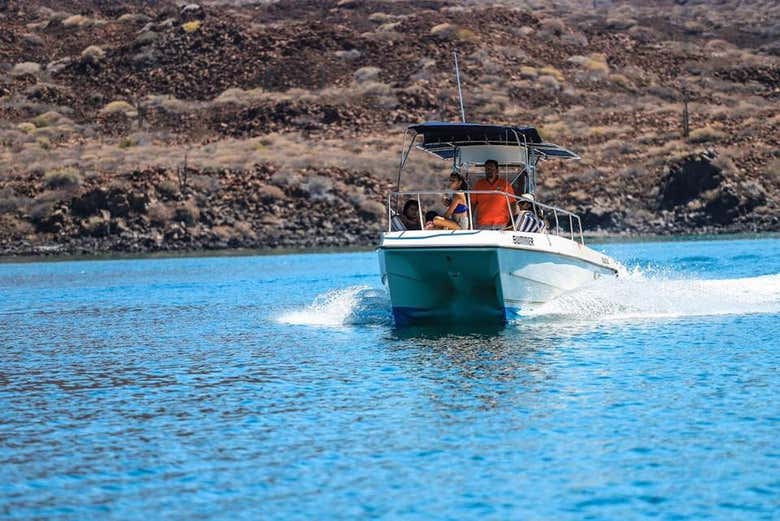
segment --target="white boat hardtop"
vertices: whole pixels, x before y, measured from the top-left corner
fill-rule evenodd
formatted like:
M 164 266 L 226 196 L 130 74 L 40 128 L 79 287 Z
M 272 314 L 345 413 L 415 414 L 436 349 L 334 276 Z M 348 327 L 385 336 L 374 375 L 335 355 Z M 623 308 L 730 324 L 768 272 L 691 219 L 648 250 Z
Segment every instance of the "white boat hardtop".
M 576 154 L 557 145 L 544 142 L 534 127 L 525 127 L 454 123 L 429 122 L 408 127 L 405 137 L 396 190 L 388 195 L 388 231 L 383 233 L 378 251 L 382 278 L 390 296 L 395 320 L 398 325 L 432 321 L 490 321 L 503 322 L 519 318 L 536 307 L 603 276 L 617 276 L 619 263 L 585 246 L 580 218 L 571 212 L 535 200 L 536 168 L 539 161 L 546 158 L 579 159 Z M 415 144 L 418 149 L 452 162 L 452 170 L 469 179 L 469 168 L 483 166 L 487 160 L 496 161 L 505 179 L 519 188 L 520 196 L 505 192 L 463 190 L 467 201 L 468 226 L 463 229 L 425 229 L 423 206 L 438 197 L 452 195 L 451 191 L 400 191 L 402 171 Z M 479 208 L 471 199 L 486 193 L 506 199 L 509 218 L 504 229 L 480 229 L 477 225 Z M 534 216 L 544 212 L 547 223 L 545 228 L 527 232 L 514 212 L 515 203 L 523 199 L 532 205 Z M 407 229 L 398 215 L 404 200 L 415 200 L 418 207 L 419 229 Z

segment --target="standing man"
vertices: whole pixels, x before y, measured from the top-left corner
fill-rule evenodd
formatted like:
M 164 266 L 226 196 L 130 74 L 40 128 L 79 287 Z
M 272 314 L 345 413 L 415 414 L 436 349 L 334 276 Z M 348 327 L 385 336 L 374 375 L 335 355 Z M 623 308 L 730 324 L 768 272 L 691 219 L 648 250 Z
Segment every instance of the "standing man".
M 510 222 L 510 205 L 514 208 L 514 197 L 508 197 L 502 193 L 490 194 L 478 194 L 473 194 L 472 203 L 477 209 L 477 228 L 499 230 L 505 228 Z M 514 196 L 514 190 L 507 181 L 501 179 L 498 174 L 498 161 L 491 159 L 484 162 L 485 177 L 477 182 L 474 187 L 474 191 L 488 191 L 505 192 Z M 506 203 L 509 198 L 509 205 Z

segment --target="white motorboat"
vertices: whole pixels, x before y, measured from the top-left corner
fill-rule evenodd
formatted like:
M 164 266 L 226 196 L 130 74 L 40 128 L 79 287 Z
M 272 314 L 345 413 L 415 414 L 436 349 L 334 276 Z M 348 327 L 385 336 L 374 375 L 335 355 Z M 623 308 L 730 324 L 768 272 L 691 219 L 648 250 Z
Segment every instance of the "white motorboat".
M 571 212 L 535 201 L 536 167 L 541 158 L 578 159 L 576 154 L 557 145 L 543 142 L 535 128 L 461 123 L 429 122 L 408 127 L 405 137 L 396 191 L 388 195 L 388 231 L 383 233 L 378 250 L 382 279 L 388 290 L 395 320 L 398 325 L 421 322 L 455 321 L 505 322 L 521 317 L 534 308 L 600 277 L 618 275 L 618 262 L 585 246 L 580 218 Z M 400 191 L 401 175 L 414 147 L 452 162 L 452 169 L 468 179 L 471 168 L 483 166 L 487 160 L 495 160 L 508 183 L 519 187 L 518 196 L 505 192 L 465 190 L 468 209 L 468 225 L 459 229 L 425 229 L 423 206 L 435 198 L 454 193 L 450 191 Z M 477 193 L 506 198 L 508 218 L 505 229 L 478 229 L 479 205 L 471 205 Z M 547 223 L 544 229 L 527 232 L 514 211 L 516 202 L 524 199 L 531 204 L 535 215 L 543 214 Z M 418 221 L 415 226 L 405 226 L 398 213 L 403 202 L 411 199 L 417 202 Z

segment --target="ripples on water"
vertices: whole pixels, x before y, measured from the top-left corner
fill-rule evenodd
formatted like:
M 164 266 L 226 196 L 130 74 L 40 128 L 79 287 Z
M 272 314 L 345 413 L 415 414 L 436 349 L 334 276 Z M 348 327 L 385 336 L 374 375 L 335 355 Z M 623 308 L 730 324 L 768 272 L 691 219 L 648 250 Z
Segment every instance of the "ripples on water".
M 780 486 L 776 353 L 780 324 L 780 240 L 609 245 L 601 248 L 627 263 L 627 277 L 604 280 L 535 310 L 530 318 L 502 328 L 393 328 L 387 296 L 379 286 L 374 254 L 353 254 L 0 265 L 0 512 L 8 518 L 167 518 L 286 519 L 389 517 L 475 519 L 689 518 L 770 519 L 776 515 Z

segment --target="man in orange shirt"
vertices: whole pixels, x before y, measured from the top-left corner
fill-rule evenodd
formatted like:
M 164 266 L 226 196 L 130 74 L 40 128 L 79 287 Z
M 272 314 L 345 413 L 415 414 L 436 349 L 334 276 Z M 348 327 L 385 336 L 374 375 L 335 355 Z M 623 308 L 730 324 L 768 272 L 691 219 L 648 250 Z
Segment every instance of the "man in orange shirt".
M 477 215 L 477 228 L 503 230 L 510 222 L 510 206 L 514 207 L 514 197 L 509 197 L 509 206 L 507 202 L 507 197 L 501 193 L 494 194 L 472 194 L 472 205 L 476 207 Z M 509 183 L 498 176 L 498 162 L 491 159 L 484 162 L 485 178 L 478 181 L 474 187 L 474 191 L 490 191 L 505 192 L 514 196 L 513 188 Z

